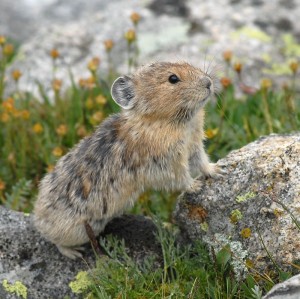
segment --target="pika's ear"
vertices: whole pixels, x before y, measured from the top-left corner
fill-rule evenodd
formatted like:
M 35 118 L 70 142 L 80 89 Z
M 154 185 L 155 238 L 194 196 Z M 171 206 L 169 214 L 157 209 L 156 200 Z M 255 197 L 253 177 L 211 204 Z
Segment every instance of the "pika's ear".
M 127 110 L 132 108 L 134 104 L 133 99 L 135 95 L 134 90 L 134 85 L 131 78 L 127 76 L 122 76 L 115 80 L 111 88 L 111 94 L 113 99 L 118 105 Z

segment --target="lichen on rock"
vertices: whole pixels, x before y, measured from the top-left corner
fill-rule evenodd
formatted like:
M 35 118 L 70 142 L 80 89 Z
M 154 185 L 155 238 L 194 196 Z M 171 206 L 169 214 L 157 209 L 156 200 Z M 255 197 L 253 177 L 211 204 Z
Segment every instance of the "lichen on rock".
M 233 151 L 226 157 L 220 161 L 220 165 L 224 165 L 227 173 L 219 180 L 209 179 L 205 180 L 203 189 L 199 192 L 182 194 L 178 201 L 174 215 L 185 240 L 201 240 L 219 249 L 216 241 L 220 235 L 232 242 L 239 242 L 242 250 L 248 253 L 243 257 L 253 261 L 253 267 L 262 273 L 273 267 L 269 254 L 276 263 L 283 269 L 290 269 L 290 265 L 300 260 L 300 220 L 300 134 L 278 135 L 273 134 L 259 139 L 238 150 Z M 191 214 L 191 207 L 195 210 L 206 210 L 205 224 L 207 229 L 203 231 L 203 219 L 197 213 Z
M 2 283 L 4 290 L 9 293 L 13 293 L 20 297 L 20 298 L 27 299 L 27 288 L 22 282 L 18 281 L 15 281 L 17 282 L 10 284 L 5 278 Z
M 69 285 L 73 293 L 79 294 L 87 290 L 91 284 L 91 281 L 89 277 L 88 272 L 84 271 L 80 271 L 76 276 L 76 278 L 75 280 L 70 282 Z
M 10 299 L 61 298 L 69 298 L 71 299 L 80 297 L 87 287 L 93 283 L 92 276 L 88 276 L 89 270 L 94 268 L 96 259 L 94 252 L 89 244 L 84 245 L 84 255 L 83 259 L 73 260 L 67 258 L 60 254 L 55 245 L 48 242 L 39 234 L 33 226 L 32 220 L 32 216 L 27 216 L 22 213 L 9 210 L 0 205 L 0 298 Z M 129 254 L 136 263 L 141 263 L 146 256 L 151 255 L 161 255 L 161 249 L 155 237 L 156 226 L 151 220 L 142 216 L 130 215 L 125 215 L 110 221 L 101 237 L 107 234 L 112 234 L 116 237 L 125 240 L 125 244 Z

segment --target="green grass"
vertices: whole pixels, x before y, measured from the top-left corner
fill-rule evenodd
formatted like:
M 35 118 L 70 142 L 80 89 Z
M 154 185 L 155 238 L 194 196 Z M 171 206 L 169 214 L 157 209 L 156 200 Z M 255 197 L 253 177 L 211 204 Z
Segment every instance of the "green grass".
M 14 58 L 15 52 L 6 40 L 0 35 L 0 204 L 15 210 L 31 212 L 40 180 L 47 171 L 51 171 L 57 160 L 82 138 L 93 132 L 95 126 L 110 114 L 119 110 L 111 98 L 108 88 L 116 75 L 111 57 L 114 45 L 110 40 L 106 41 L 107 57 L 109 64 L 109 73 L 105 79 L 98 77 L 99 60 L 93 57 L 88 65 L 90 77 L 81 79 L 76 83 L 71 73 L 64 81 L 56 77 L 57 62 L 60 58 L 58 50 L 49 53 L 49 64 L 54 67 L 51 76 L 53 97 L 46 92 L 43 82 L 36 82 L 40 94 L 36 96 L 19 89 L 19 81 L 23 79 L 20 73 L 8 74 L 7 68 Z M 131 212 L 150 216 L 155 215 L 158 229 L 157 238 L 162 247 L 163 259 L 160 267 L 156 267 L 155 257 L 147 257 L 143 265 L 137 265 L 127 254 L 123 242 L 112 237 L 102 240 L 102 245 L 110 258 L 104 257 L 97 260 L 97 267 L 84 276 L 85 280 L 82 296 L 89 298 L 253 298 L 261 298 L 261 294 L 270 289 L 275 282 L 286 279 L 291 274 L 282 272 L 274 266 L 273 276 L 256 273 L 254 268 L 242 280 L 238 280 L 230 264 L 234 257 L 226 246 L 218 253 L 209 253 L 209 249 L 200 243 L 181 247 L 175 241 L 176 237 L 172 229 L 164 229 L 160 221 L 171 222 L 177 194 L 149 191 L 141 195 Z M 238 77 L 241 84 L 242 65 L 232 65 L 232 53 L 226 52 L 224 59 L 226 77 L 222 78 L 218 96 L 207 105 L 206 130 L 207 135 L 206 148 L 214 161 L 225 156 L 230 151 L 241 147 L 263 135 L 274 133 L 291 133 L 300 129 L 300 97 L 297 93 L 296 78 L 298 70 L 297 55 L 290 65 L 290 77 L 283 88 L 274 89 L 268 79 L 262 79 L 260 89 L 243 88 L 244 92 L 242 97 L 237 100 L 235 92 L 239 87 L 231 83 Z M 136 41 L 137 36 L 130 31 L 125 34 L 128 52 L 128 70 L 134 69 L 139 51 Z M 5 87 L 9 79 L 15 86 L 15 91 L 4 99 Z M 137 23 L 133 26 L 137 31 Z
M 251 95 L 246 95 L 241 99 L 235 99 L 234 92 L 236 88 L 232 85 L 223 90 L 216 103 L 211 103 L 207 105 L 207 114 L 206 123 L 209 130 L 217 129 L 217 133 L 213 135 L 211 139 L 208 139 L 207 149 L 215 161 L 224 156 L 231 150 L 239 148 L 258 138 L 259 136 L 268 135 L 271 133 L 288 133 L 300 130 L 300 110 L 299 95 L 296 96 L 294 90 L 289 89 L 273 91 L 272 89 L 261 89 Z
M 273 286 L 274 282 L 268 276 L 248 274 L 238 280 L 230 263 L 235 258 L 227 245 L 217 253 L 209 254 L 208 247 L 198 242 L 192 245 L 180 246 L 176 241 L 176 235 L 172 229 L 163 228 L 161 221 L 155 220 L 157 227 L 156 239 L 161 245 L 163 259 L 160 261 L 161 267 L 157 266 L 158 260 L 155 256 L 146 256 L 144 262 L 138 265 L 127 254 L 124 242 L 111 236 L 101 240 L 101 244 L 107 255 L 97 259 L 97 264 L 96 268 L 87 272 L 83 275 L 78 277 L 76 281 L 71 283 L 72 290 L 77 292 L 83 298 L 98 298 L 102 299 L 115 298 L 129 299 L 156 298 L 196 299 L 237 298 L 258 299 Z M 290 275 L 287 272 L 283 280 Z

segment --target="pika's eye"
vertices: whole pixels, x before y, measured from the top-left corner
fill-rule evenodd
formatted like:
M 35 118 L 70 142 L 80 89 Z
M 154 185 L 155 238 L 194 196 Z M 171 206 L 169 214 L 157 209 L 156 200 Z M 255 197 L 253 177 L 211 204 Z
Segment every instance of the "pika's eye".
M 174 74 L 169 77 L 169 81 L 171 84 L 175 84 L 181 80 Z

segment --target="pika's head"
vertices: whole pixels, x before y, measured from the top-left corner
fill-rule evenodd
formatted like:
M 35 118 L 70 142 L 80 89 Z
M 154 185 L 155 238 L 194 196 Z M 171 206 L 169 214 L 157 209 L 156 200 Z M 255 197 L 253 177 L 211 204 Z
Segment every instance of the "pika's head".
M 144 66 L 131 76 L 123 76 L 116 79 L 112 86 L 111 90 L 112 96 L 115 102 L 124 109 L 132 111 L 141 115 L 157 118 L 166 118 L 176 121 L 188 121 L 198 110 L 204 106 L 213 90 L 213 82 L 209 75 L 187 63 L 178 63 L 160 62 Z

